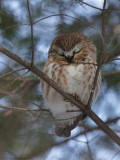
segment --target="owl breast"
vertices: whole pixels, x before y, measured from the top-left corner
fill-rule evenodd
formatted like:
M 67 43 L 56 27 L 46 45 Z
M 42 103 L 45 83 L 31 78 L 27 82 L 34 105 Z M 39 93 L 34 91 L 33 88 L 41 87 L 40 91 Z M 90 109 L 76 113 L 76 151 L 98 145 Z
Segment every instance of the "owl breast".
M 92 87 L 93 81 L 95 76 L 96 68 L 94 65 L 86 64 L 77 64 L 79 65 L 72 64 L 74 65 L 61 64 L 54 61 L 55 62 L 48 62 L 45 67 L 44 69 L 44 73 L 46 74 L 52 79 L 66 92 L 74 96 L 78 99 L 85 104 L 87 104 L 90 94 Z M 45 104 L 52 114 L 56 121 L 57 126 L 61 126 L 63 127 L 69 125 L 69 126 L 73 124 L 76 118 L 77 117 L 82 113 L 79 108 L 75 106 L 66 100 L 65 100 L 63 96 L 61 95 L 47 84 L 44 81 L 42 84 L 42 88 L 43 96 Z M 97 92 L 97 87 L 95 92 Z

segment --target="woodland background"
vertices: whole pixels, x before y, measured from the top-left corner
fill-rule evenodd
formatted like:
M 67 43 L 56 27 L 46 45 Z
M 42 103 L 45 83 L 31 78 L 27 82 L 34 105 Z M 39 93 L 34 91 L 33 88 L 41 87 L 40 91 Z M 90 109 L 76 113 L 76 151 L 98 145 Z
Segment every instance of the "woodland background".
M 93 111 L 114 131 L 120 136 L 120 0 L 102 0 L 92 1 L 88 0 L 84 1 L 80 0 L 33 0 L 0 0 L 0 46 L 4 47 L 11 51 L 25 60 L 32 63 L 41 70 L 44 64 L 47 60 L 47 55 L 49 47 L 54 37 L 59 34 L 65 32 L 81 32 L 91 38 L 97 48 L 98 60 L 102 59 L 102 81 L 101 90 L 96 104 L 92 106 Z M 54 133 L 53 120 L 51 116 L 47 110 L 45 110 L 42 98 L 40 86 L 40 78 L 5 55 L 1 51 L 0 56 L 0 159 L 7 160 L 11 159 L 46 160 L 115 160 L 119 160 L 120 154 L 120 147 L 107 135 L 88 117 L 83 121 L 79 125 L 72 133 L 72 137 L 66 139 L 57 137 Z

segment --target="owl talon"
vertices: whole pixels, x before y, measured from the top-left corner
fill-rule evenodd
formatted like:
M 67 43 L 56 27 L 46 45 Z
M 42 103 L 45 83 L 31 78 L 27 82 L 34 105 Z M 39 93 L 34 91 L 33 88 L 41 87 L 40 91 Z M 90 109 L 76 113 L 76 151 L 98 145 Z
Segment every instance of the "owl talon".
M 71 133 L 71 129 L 70 131 L 67 127 L 64 129 L 64 131 L 63 135 L 66 137 L 70 137 Z
M 56 135 L 65 137 L 69 137 L 71 135 L 71 131 L 68 127 L 64 128 L 60 127 L 55 127 L 55 131 Z

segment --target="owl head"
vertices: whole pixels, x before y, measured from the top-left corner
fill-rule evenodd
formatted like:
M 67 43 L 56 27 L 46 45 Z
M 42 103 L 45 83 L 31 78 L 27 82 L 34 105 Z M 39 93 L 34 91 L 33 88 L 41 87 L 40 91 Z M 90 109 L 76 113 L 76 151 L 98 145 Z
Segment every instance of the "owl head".
M 76 32 L 74 33 L 65 33 L 58 36 L 54 39 L 50 47 L 49 53 L 48 57 L 50 61 L 55 60 L 64 61 L 68 63 L 79 63 L 85 61 L 87 61 L 87 59 L 92 60 L 96 60 L 96 48 L 95 46 L 90 39 L 86 36 L 80 33 L 76 33 Z

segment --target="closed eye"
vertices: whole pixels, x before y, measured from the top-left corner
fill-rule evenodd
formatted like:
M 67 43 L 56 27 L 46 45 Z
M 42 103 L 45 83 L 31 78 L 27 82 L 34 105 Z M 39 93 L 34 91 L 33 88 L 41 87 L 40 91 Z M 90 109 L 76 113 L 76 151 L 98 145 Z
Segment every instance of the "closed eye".
M 78 53 L 82 50 L 82 45 L 80 44 L 76 44 L 74 48 L 73 49 L 73 54 L 77 54 Z
M 60 56 L 64 56 L 64 52 L 61 48 L 57 48 L 58 53 Z
M 74 54 L 80 53 L 79 52 L 83 49 L 81 48 L 78 50 L 74 50 L 73 53 Z
M 64 56 L 64 52 L 59 52 L 59 54 L 60 56 Z

